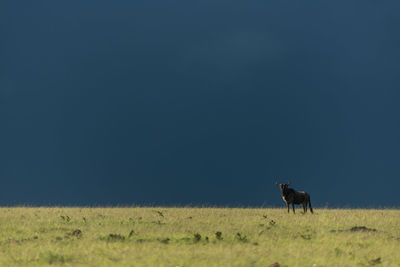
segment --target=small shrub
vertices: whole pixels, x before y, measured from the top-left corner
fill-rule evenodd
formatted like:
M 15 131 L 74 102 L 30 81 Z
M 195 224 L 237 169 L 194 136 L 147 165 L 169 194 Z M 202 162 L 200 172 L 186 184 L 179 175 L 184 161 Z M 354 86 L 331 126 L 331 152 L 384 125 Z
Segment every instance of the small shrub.
M 199 242 L 201 239 L 201 235 L 199 233 L 195 233 L 194 236 L 194 242 Z
M 164 217 L 163 213 L 160 211 L 156 211 L 158 210 L 154 211 L 161 217 Z
M 134 230 L 131 230 L 128 236 L 129 238 L 133 236 L 135 234 Z
M 369 263 L 370 265 L 374 265 L 381 264 L 381 259 L 379 256 L 378 258 L 370 260 Z
M 43 254 L 41 255 L 39 261 L 43 263 L 54 264 L 63 264 L 72 260 L 71 258 L 60 254 L 49 252 L 45 254 Z
M 169 238 L 164 238 L 166 239 L 161 239 L 160 242 L 164 244 L 168 244 L 170 240 Z
M 363 226 L 355 226 L 350 229 L 348 230 L 351 232 L 375 232 L 378 230 L 370 228 Z
M 77 229 L 71 232 L 66 234 L 66 237 L 75 237 L 79 238 L 82 237 L 82 231 L 79 229 Z
M 241 233 L 238 232 L 235 237 L 238 241 L 243 242 L 248 242 L 248 241 L 246 236 L 242 236 Z
M 65 216 L 61 215 L 60 218 L 65 222 L 70 222 L 71 218 L 67 215 Z
M 336 256 L 340 256 L 344 253 L 343 252 L 340 248 L 336 247 L 334 251 Z
M 125 240 L 125 237 L 123 235 L 117 234 L 111 234 L 113 233 L 109 234 L 108 236 L 100 238 L 103 240 L 110 241 L 121 241 Z
M 219 231 L 215 233 L 216 239 L 221 240 L 223 240 L 222 234 L 223 233 Z

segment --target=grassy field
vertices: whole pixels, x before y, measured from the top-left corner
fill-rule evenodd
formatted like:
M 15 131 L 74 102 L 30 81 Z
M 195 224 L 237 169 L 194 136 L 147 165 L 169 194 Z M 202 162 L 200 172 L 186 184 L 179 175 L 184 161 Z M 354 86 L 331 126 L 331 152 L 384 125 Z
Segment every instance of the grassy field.
M 302 214 L 299 208 L 296 214 L 287 214 L 285 209 L 196 208 L 166 208 L 162 207 L 134 208 L 18 208 L 0 208 L 0 266 L 11 266 L 62 265 L 67 266 L 212 266 L 268 266 L 276 262 L 284 266 L 400 266 L 400 210 L 380 210 L 316 209 L 314 214 Z

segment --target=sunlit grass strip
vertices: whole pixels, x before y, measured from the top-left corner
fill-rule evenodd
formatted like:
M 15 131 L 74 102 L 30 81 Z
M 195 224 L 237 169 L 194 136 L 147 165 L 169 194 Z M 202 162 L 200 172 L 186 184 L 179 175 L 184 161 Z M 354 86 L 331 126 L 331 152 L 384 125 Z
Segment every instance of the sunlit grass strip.
M 363 266 L 367 265 L 400 266 L 400 211 L 395 209 L 315 209 L 315 214 L 289 213 L 284 209 L 218 208 L 176 208 L 154 207 L 110 208 L 33 208 L 25 207 L 9 208 L 0 208 L 0 264 L 6 266 L 32 266 L 54 264 L 58 265 L 127 266 L 267 266 L 276 262 L 283 266 Z

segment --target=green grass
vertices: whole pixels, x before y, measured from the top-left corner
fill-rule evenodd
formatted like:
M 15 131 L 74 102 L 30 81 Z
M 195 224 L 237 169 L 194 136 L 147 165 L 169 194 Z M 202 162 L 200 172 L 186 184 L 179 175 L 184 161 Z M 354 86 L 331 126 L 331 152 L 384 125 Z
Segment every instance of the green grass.
M 287 214 L 285 209 L 194 208 L 166 208 L 162 207 L 136 208 L 0 208 L 0 266 L 11 266 L 62 265 L 67 266 L 212 266 L 268 266 L 277 261 L 283 266 L 400 266 L 400 210 L 324 209 L 315 209 L 315 214 L 302 214 L 299 208 L 296 214 Z M 349 231 L 353 226 L 363 226 L 377 231 Z

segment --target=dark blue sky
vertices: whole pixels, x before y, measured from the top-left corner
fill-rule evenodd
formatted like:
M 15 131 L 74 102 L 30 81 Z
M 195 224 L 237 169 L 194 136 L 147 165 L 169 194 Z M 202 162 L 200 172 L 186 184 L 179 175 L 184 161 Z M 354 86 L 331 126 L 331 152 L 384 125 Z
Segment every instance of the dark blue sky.
M 119 205 L 138 204 L 187 205 L 283 205 L 278 189 L 273 182 L 290 180 L 295 188 L 308 191 L 315 206 L 323 205 L 356 207 L 399 206 L 398 189 L 400 185 L 400 64 L 399 3 L 395 1 L 174 1 L 170 0 L 116 1 L 6 1 L 0 4 L 0 205 L 30 204 L 35 205 Z

